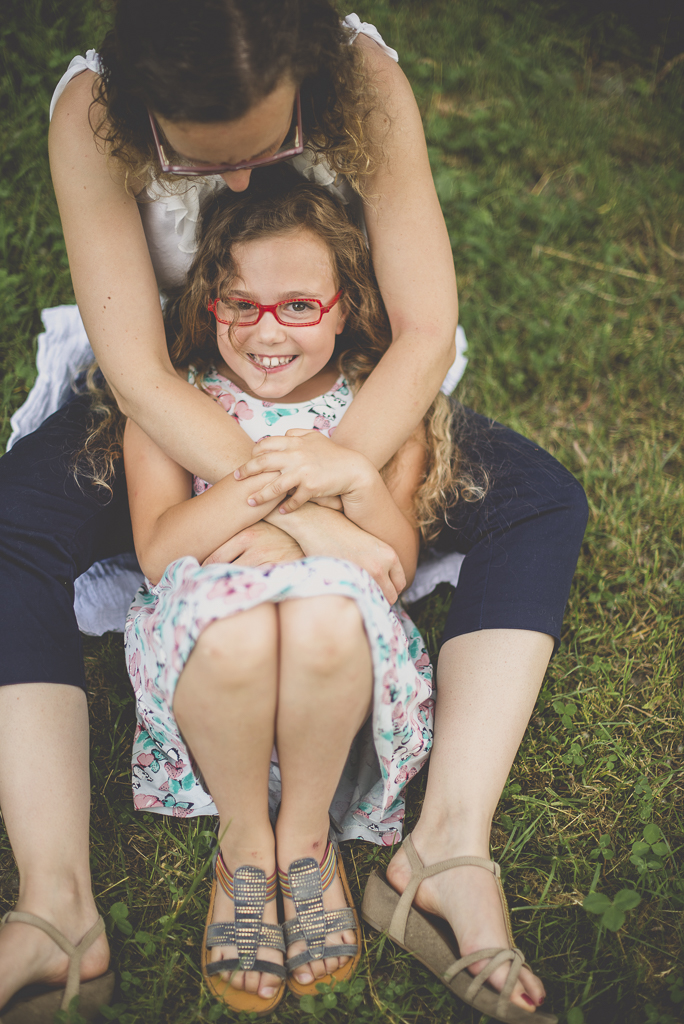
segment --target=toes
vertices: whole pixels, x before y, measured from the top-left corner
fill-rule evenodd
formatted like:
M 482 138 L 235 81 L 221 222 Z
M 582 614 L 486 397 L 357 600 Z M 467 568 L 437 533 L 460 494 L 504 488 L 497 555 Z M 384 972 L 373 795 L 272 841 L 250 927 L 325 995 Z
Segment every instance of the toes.
M 309 984 L 314 981 L 314 975 L 306 968 L 301 968 L 294 973 L 298 981 L 302 984 Z
M 325 973 L 327 974 L 331 974 L 340 967 L 340 962 L 338 958 L 328 958 L 324 961 Z
M 233 988 L 243 990 L 245 986 L 245 972 L 239 971 L 232 972 L 228 970 L 221 974 L 222 979 L 230 982 Z

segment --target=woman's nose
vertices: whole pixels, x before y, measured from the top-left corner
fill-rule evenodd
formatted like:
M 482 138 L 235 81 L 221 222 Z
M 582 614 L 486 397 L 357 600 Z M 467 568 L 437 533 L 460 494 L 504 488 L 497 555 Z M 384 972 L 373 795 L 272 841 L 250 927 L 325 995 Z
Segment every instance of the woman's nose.
M 247 189 L 250 180 L 251 172 L 251 168 L 246 170 L 225 172 L 221 176 L 230 189 L 235 192 L 241 192 Z

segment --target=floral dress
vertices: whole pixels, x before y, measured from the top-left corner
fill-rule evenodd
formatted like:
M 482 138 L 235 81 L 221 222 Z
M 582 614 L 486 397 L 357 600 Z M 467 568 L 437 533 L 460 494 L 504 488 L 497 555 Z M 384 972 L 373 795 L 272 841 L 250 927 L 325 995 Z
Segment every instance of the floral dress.
M 404 814 L 403 787 L 425 762 L 431 745 L 434 702 L 432 695 L 432 668 L 420 634 L 402 608 L 390 606 L 375 581 L 358 565 L 326 556 L 257 567 L 215 563 L 202 568 L 194 557 L 183 557 L 170 564 L 156 587 L 147 580 L 137 593 L 126 619 L 125 642 L 127 666 L 136 697 L 137 724 L 132 757 L 134 807 L 181 817 L 218 813 L 181 736 L 172 711 L 175 686 L 200 633 L 212 622 L 249 609 L 266 601 L 276 603 L 289 599 L 339 595 L 355 600 L 362 617 L 372 656 L 374 696 L 372 714 L 355 739 L 329 812 L 342 839 L 358 838 L 389 846 L 400 839 Z M 295 404 L 263 401 L 249 395 L 214 371 L 205 376 L 202 387 L 236 418 L 255 442 L 267 435 L 282 434 L 292 427 L 315 428 L 330 436 L 353 398 L 344 377 L 340 377 L 330 391 L 310 401 Z M 274 750 L 269 780 L 269 804 L 274 812 L 280 799 L 280 775 Z M 194 494 L 200 494 L 210 485 L 195 477 Z

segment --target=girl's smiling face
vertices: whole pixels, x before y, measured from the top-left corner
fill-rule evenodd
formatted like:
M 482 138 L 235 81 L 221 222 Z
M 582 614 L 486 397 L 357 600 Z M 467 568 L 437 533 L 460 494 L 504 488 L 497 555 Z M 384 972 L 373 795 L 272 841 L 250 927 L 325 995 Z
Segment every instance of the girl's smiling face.
M 217 322 L 217 344 L 224 365 L 218 368 L 245 391 L 261 399 L 287 399 L 291 401 L 305 401 L 327 391 L 337 378 L 337 369 L 328 365 L 333 355 L 336 337 L 344 329 L 345 315 L 341 300 L 323 315 L 319 324 L 305 327 L 280 324 L 272 313 L 266 311 L 257 324 L 234 327 L 232 342 L 229 327 Z M 338 291 L 330 253 L 326 244 L 316 235 L 303 227 L 297 230 L 235 244 L 232 253 L 237 271 L 229 292 L 231 298 L 251 300 L 266 305 L 299 299 L 318 299 L 325 307 Z

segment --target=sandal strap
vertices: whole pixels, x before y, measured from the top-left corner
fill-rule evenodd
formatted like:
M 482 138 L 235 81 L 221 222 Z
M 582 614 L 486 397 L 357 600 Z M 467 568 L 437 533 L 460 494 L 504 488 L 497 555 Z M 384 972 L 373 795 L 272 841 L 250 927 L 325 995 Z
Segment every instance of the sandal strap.
M 78 995 L 80 987 L 80 969 L 82 958 L 95 941 L 104 930 L 105 926 L 103 918 L 99 916 L 97 920 L 77 945 L 72 944 L 54 925 L 38 916 L 31 913 L 20 911 L 9 911 L 2 918 L 0 923 L 2 927 L 12 922 L 28 924 L 37 927 L 50 937 L 55 943 L 69 958 L 69 965 L 64 995 L 61 1006 L 61 1010 L 67 1010 L 72 999 Z
M 237 946 L 237 934 L 234 922 L 221 922 L 207 926 L 206 948 L 210 948 L 222 946 Z M 283 953 L 287 952 L 283 939 L 283 932 L 281 926 L 262 922 L 256 946 L 275 949 Z
M 313 858 L 300 858 L 292 863 L 288 870 L 288 880 L 296 912 L 296 916 L 301 932 L 301 936 L 307 944 L 307 952 L 309 961 L 323 959 L 325 946 L 326 924 L 320 868 L 319 863 Z
M 354 957 L 358 951 L 358 944 L 342 944 L 329 946 L 325 946 L 323 952 L 323 958 L 346 956 Z M 291 973 L 312 959 L 309 952 L 306 950 L 286 960 L 286 970 Z
M 325 934 L 357 929 L 353 912 L 349 908 L 331 911 L 325 911 Z M 285 941 L 288 946 L 294 942 L 301 940 L 306 941 L 306 935 L 300 923 L 299 918 L 295 917 L 289 921 L 285 921 L 282 926 Z
M 408 918 L 414 898 L 422 881 L 450 869 L 462 866 L 476 866 L 487 870 L 498 879 L 500 878 L 500 868 L 496 862 L 475 856 L 462 856 L 441 861 L 427 867 L 423 865 L 413 843 L 411 835 L 408 835 L 402 846 L 407 855 L 412 873 L 406 888 L 400 898 L 391 920 L 388 931 L 389 937 L 400 944 L 404 944 L 405 934 Z M 507 909 L 504 916 L 508 920 Z
M 228 959 L 209 962 L 204 967 L 206 974 L 210 976 L 227 971 L 233 972 L 244 969 L 244 965 L 237 957 Z M 286 979 L 286 970 L 284 966 L 276 963 L 259 959 L 255 959 L 253 965 L 250 969 L 256 971 L 275 975 L 280 978 Z
M 234 903 L 234 931 L 239 960 L 245 970 L 251 970 L 256 960 L 256 954 L 261 933 L 263 914 L 266 902 L 267 888 L 267 878 L 263 869 L 250 865 L 243 865 L 236 870 L 233 877 Z

